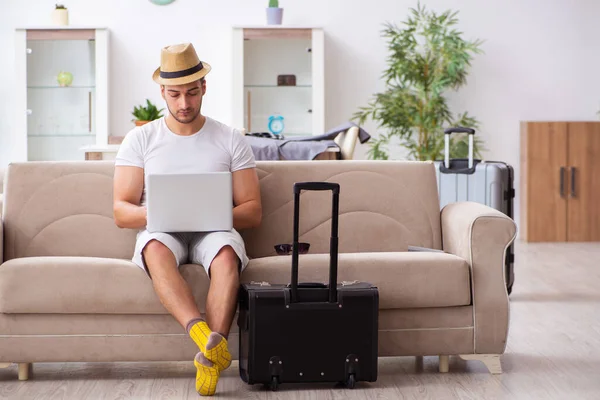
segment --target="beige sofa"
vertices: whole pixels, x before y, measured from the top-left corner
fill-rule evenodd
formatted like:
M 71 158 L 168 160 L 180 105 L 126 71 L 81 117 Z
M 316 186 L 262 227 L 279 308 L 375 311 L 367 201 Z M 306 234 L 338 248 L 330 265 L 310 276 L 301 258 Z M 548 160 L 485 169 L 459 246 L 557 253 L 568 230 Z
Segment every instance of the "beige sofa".
M 499 372 L 499 355 L 504 352 L 508 333 L 509 305 L 503 270 L 505 250 L 515 238 L 516 226 L 512 220 L 488 207 L 473 203 L 451 204 L 440 213 L 433 163 L 389 161 L 263 161 L 258 164 L 264 215 L 260 228 L 243 232 L 251 262 L 241 280 L 287 283 L 290 278 L 290 256 L 275 256 L 273 245 L 292 241 L 293 182 L 301 181 L 332 181 L 341 184 L 340 205 L 339 280 L 363 280 L 377 285 L 380 291 L 379 356 L 440 356 L 440 370 L 447 371 L 449 354 L 484 360 L 493 372 Z M 136 232 L 116 227 L 112 218 L 112 179 L 114 166 L 112 161 L 88 161 L 82 162 L 10 164 L 7 171 L 2 222 L 4 244 L 0 276 L 0 364 L 19 363 L 19 379 L 27 379 L 32 362 L 191 361 L 197 347 L 160 303 L 148 278 L 130 261 Z M 301 199 L 301 240 L 311 243 L 310 253 L 300 257 L 300 281 L 327 281 L 330 210 L 330 192 L 303 192 Z M 181 269 L 202 311 L 209 283 L 204 269 L 197 265 L 184 265 Z M 407 252 L 408 245 L 445 249 L 445 253 Z M 230 339 L 233 354 L 237 357 L 237 327 L 235 321 Z

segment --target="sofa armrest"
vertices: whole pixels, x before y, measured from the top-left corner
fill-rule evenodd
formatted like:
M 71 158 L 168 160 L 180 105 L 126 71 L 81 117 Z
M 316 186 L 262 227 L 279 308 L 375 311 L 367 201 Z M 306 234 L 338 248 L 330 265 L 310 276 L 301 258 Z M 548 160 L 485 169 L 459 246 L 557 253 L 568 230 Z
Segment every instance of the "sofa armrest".
M 0 263 L 1 265 L 4 261 L 4 235 L 3 220 L 1 214 L 0 217 Z M 1 213 L 1 207 L 0 209 L 0 215 Z
M 515 239 L 517 228 L 515 222 L 504 214 L 483 204 L 471 202 L 451 203 L 444 207 L 441 214 L 443 248 L 445 251 L 463 258 L 469 263 L 471 270 L 471 285 L 474 314 L 474 354 L 503 354 L 508 334 L 509 314 L 509 303 L 505 279 L 505 258 L 506 250 Z

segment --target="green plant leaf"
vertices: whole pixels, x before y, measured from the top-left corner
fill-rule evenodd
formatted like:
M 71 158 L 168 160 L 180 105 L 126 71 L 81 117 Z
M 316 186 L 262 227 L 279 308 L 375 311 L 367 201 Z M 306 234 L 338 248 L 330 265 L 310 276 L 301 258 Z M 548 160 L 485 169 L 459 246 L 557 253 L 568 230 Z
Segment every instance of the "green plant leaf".
M 158 110 L 157 108 L 153 103 L 146 99 L 146 104 L 144 107 L 143 105 L 135 106 L 132 113 L 136 120 L 145 121 L 152 121 L 158 119 L 162 117 L 162 112 L 165 108 Z
M 453 126 L 478 127 L 478 121 L 466 113 L 454 116 L 444 95 L 449 91 L 458 89 L 466 83 L 468 71 L 474 55 L 482 53 L 480 40 L 468 41 L 463 38 L 463 33 L 454 28 L 458 23 L 458 12 L 447 10 L 439 14 L 428 10 L 419 2 L 416 8 L 410 8 L 407 19 L 399 26 L 393 23 L 385 23 L 381 34 L 387 41 L 389 53 L 386 60 L 387 64 L 382 77 L 387 85 L 383 92 L 374 94 L 368 104 L 359 108 L 351 118 L 361 126 L 369 119 L 377 122 L 378 131 L 386 132 L 372 142 L 368 154 L 371 158 L 388 159 L 387 147 L 391 138 L 395 136 L 408 151 L 409 157 L 418 160 L 434 160 L 442 158 L 444 147 L 444 129 Z M 465 153 L 464 145 L 468 142 L 468 137 L 452 136 L 450 150 L 452 158 Z M 480 156 L 483 141 L 476 135 L 475 142 L 475 154 Z

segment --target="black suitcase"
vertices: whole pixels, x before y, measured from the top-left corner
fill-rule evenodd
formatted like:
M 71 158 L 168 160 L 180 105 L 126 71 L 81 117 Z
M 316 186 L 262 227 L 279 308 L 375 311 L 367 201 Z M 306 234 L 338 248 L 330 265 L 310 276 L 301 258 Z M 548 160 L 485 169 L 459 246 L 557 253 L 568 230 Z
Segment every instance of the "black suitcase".
M 280 383 L 341 382 L 351 389 L 357 381 L 377 381 L 378 337 L 378 316 L 379 302 L 378 289 L 369 283 L 356 282 L 337 284 L 338 238 L 339 184 L 324 182 L 304 182 L 294 184 L 294 223 L 291 277 L 291 284 L 250 283 L 241 285 L 239 296 L 239 369 L 242 380 L 249 384 L 263 383 L 275 391 Z M 333 199 L 330 250 L 330 268 L 329 284 L 315 283 L 298 283 L 298 259 L 299 203 L 301 190 L 331 190 Z

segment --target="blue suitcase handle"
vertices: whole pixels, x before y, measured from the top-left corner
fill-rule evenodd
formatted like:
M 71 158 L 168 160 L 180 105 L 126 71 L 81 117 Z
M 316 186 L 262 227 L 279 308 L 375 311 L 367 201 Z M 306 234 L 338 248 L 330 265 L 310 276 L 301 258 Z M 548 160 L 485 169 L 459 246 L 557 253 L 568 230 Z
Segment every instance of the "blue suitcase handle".
M 467 133 L 472 135 L 475 134 L 475 130 L 471 128 L 463 127 L 451 127 L 453 128 L 449 128 L 444 131 L 445 134 L 460 133 Z
M 445 151 L 444 160 L 440 165 L 440 172 L 448 174 L 471 174 L 475 173 L 476 166 L 476 162 L 473 158 L 473 148 L 474 144 L 473 139 L 475 132 L 473 128 L 462 127 L 457 127 L 448 128 L 444 131 L 445 135 Z M 450 160 L 449 152 L 450 136 L 453 133 L 467 133 L 469 136 L 469 159 L 465 160 L 460 159 Z

